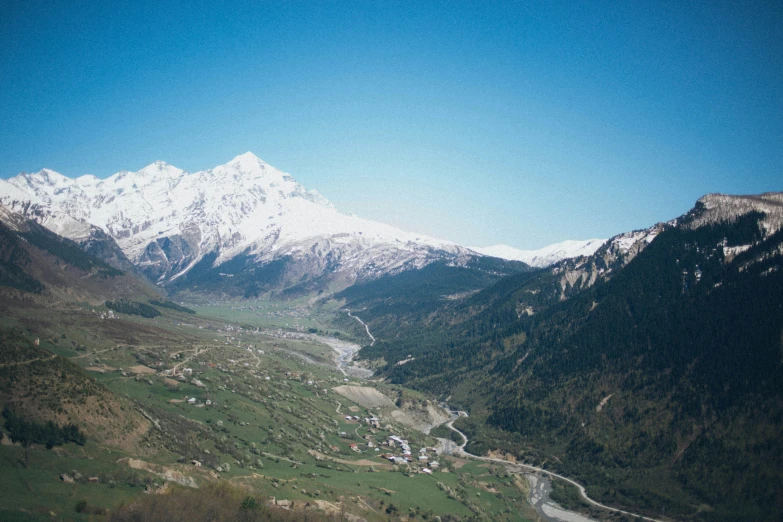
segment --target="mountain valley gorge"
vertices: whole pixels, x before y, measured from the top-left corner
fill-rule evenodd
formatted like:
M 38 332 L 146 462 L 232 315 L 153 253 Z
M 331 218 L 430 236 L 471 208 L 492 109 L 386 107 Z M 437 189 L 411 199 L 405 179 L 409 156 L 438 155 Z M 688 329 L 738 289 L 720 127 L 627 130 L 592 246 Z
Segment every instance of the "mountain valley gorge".
M 598 503 L 630 512 L 626 515 L 587 503 L 572 484 L 553 479 L 550 501 L 586 520 L 635 520 L 635 514 L 657 520 L 780 520 L 783 515 L 783 286 L 783 192 L 744 196 L 705 194 L 688 213 L 604 240 L 567 241 L 535 252 L 506 247 L 470 248 L 339 212 L 324 197 L 249 153 L 212 169 L 190 174 L 163 162 L 100 179 L 90 175 L 72 179 L 47 169 L 0 181 L 0 390 L 3 484 L 16 500 L 0 506 L 0 519 L 50 519 L 50 512 L 68 519 L 129 520 L 134 511 L 162 509 L 165 499 L 186 499 L 197 487 L 248 519 L 413 520 L 563 520 L 531 505 L 538 480 L 552 480 L 528 466 L 574 479 Z

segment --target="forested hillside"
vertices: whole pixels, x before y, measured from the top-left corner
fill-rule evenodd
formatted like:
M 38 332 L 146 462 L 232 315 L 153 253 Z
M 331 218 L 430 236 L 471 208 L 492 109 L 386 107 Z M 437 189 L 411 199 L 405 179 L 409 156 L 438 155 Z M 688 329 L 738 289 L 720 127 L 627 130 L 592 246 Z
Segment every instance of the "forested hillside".
M 364 320 L 373 322 L 374 330 L 389 337 L 394 336 L 401 325 L 409 327 L 433 321 L 445 321 L 441 315 L 444 303 L 460 303 L 466 298 L 475 294 L 512 275 L 526 276 L 535 270 L 521 262 L 486 257 L 472 259 L 463 266 L 442 262 L 435 262 L 419 270 L 411 270 L 351 286 L 336 295 L 337 299 L 345 299 L 347 307 L 359 311 Z M 438 316 L 429 316 L 437 310 Z
M 591 495 L 609 503 L 638 506 L 650 513 L 719 520 L 778 519 L 783 512 L 783 446 L 778 435 L 783 427 L 783 235 L 768 226 L 774 217 L 753 208 L 705 220 L 705 214 L 721 212 L 698 207 L 691 213 L 665 227 L 625 266 L 564 298 L 560 293 L 563 267 L 505 278 L 489 289 L 438 310 L 438 319 L 420 318 L 413 326 L 362 350 L 363 357 L 385 359 L 384 373 L 390 380 L 439 394 L 472 413 L 463 426 L 473 441 L 472 450 L 504 449 L 523 459 L 560 470 L 585 482 Z

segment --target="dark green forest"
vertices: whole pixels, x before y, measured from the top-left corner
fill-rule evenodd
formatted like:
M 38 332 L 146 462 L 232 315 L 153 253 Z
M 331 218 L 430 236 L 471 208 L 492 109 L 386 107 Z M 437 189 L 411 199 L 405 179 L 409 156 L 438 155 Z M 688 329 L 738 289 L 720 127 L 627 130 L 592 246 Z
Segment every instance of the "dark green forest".
M 154 307 L 144 303 L 122 299 L 105 302 L 106 307 L 117 312 L 132 315 L 136 315 L 147 318 L 153 318 L 161 315 L 161 313 Z
M 84 445 L 86 441 L 85 437 L 75 425 L 70 423 L 64 426 L 60 426 L 51 421 L 42 423 L 27 419 L 22 415 L 10 409 L 6 406 L 3 410 L 2 415 L 5 420 L 5 427 L 8 432 L 12 442 L 20 442 L 24 447 L 33 444 L 43 444 L 48 449 L 67 443 L 73 442 L 79 445 Z
M 0 222 L 0 286 L 8 287 L 32 293 L 41 293 L 44 289 L 44 285 L 39 281 L 27 273 L 25 269 L 30 263 L 30 256 L 24 248 L 18 235 Z
M 150 304 L 158 307 L 170 309 L 181 312 L 191 314 L 197 314 L 194 310 L 180 305 L 171 301 L 167 300 L 149 300 Z
M 763 214 L 749 213 L 735 221 L 699 227 L 668 226 L 639 255 L 610 278 L 561 300 L 556 269 L 514 274 L 479 292 L 398 325 L 394 336 L 376 334 L 380 341 L 361 351 L 362 358 L 386 360 L 382 373 L 389 380 L 452 399 L 452 404 L 471 413 L 461 426 L 471 439 L 469 450 L 480 453 L 492 448 L 514 452 L 520 459 L 571 475 L 585 483 L 591 496 L 611 504 L 638 507 L 647 512 L 709 520 L 779 519 L 783 513 L 783 444 L 779 437 L 783 421 L 783 231 L 764 238 L 759 224 Z M 724 247 L 748 245 L 748 249 L 732 258 L 724 256 Z M 534 315 L 519 313 L 521 303 L 535 308 Z M 394 363 L 409 356 L 416 359 L 399 367 Z M 384 329 L 371 322 L 373 333 Z

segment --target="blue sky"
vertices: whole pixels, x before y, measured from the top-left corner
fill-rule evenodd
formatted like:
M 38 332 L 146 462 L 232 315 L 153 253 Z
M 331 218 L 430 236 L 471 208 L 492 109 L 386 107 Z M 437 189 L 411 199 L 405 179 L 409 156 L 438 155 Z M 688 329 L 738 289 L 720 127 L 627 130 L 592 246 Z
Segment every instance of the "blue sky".
M 604 237 L 676 217 L 707 192 L 754 193 L 783 189 L 783 2 L 390 2 L 166 2 L 47 2 L 4 0 L 0 22 L 0 178 L 48 167 L 73 177 L 89 172 L 102 178 L 122 169 L 135 170 L 159 159 L 191 171 L 211 168 L 249 150 L 323 194 L 340 209 L 467 245 L 507 244 L 520 248 L 537 248 L 560 240 Z

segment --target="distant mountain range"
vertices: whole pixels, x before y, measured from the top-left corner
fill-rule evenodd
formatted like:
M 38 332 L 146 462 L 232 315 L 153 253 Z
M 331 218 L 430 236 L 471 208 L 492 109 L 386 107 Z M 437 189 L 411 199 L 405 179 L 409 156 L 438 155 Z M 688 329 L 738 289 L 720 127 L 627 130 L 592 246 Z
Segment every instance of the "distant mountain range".
M 472 250 L 481 254 L 498 258 L 523 262 L 531 266 L 540 268 L 552 265 L 562 260 L 583 256 L 590 256 L 605 243 L 606 239 L 591 239 L 582 241 L 574 240 L 569 240 L 544 247 L 537 250 L 521 250 L 505 245 L 497 245 L 486 247 L 471 247 Z
M 233 287 L 235 291 L 253 295 L 266 290 L 300 286 L 307 289 L 335 284 L 344 287 L 354 282 L 422 267 L 439 260 L 462 267 L 481 254 L 543 266 L 563 258 L 592 252 L 601 242 L 567 242 L 539 251 L 520 254 L 499 248 L 471 249 L 340 212 L 316 191 L 306 189 L 293 178 L 269 165 L 251 153 L 246 153 L 221 166 L 192 174 L 161 161 L 134 172 L 122 171 L 103 180 L 87 174 L 73 180 L 49 169 L 32 174 L 20 174 L 8 180 L 0 180 L 0 202 L 8 208 L 36 221 L 55 232 L 92 248 L 93 253 L 107 255 L 107 261 L 126 271 L 133 266 L 154 282 L 174 288 L 195 287 L 206 289 Z M 220 279 L 236 277 L 230 284 L 221 284 Z

